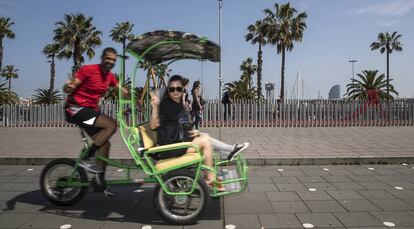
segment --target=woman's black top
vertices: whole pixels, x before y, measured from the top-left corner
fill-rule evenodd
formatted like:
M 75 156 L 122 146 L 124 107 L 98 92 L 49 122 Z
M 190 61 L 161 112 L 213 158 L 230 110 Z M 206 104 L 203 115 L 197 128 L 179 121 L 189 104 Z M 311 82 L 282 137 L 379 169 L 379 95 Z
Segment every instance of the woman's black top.
M 159 113 L 160 125 L 157 129 L 157 145 L 164 145 L 176 143 L 177 132 L 179 127 L 179 118 L 188 118 L 189 115 L 187 111 L 186 111 L 181 103 L 178 103 L 168 97 L 166 97 L 161 101 L 159 109 Z M 156 160 L 166 159 L 174 157 L 178 157 L 186 153 L 186 149 L 179 149 L 177 150 L 173 150 L 168 152 L 158 153 L 154 156 Z
M 188 112 L 184 108 L 182 104 L 176 102 L 170 98 L 166 97 L 161 101 L 159 109 L 159 113 L 160 125 L 157 129 L 157 134 L 158 144 L 161 145 L 171 144 L 176 142 L 177 131 L 179 127 L 179 118 L 188 118 Z
M 192 111 L 196 112 L 197 110 L 197 112 L 201 110 L 201 108 L 200 108 L 198 103 L 197 102 L 197 96 L 200 101 L 201 104 L 201 96 L 197 95 L 193 92 L 192 91 L 193 98 L 192 107 Z

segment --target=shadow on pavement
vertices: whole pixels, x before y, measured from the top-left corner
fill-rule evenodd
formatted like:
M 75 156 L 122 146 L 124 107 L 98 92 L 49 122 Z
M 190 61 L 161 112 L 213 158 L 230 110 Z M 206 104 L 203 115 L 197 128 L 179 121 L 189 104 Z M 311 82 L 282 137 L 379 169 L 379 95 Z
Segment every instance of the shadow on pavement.
M 26 192 L 11 199 L 6 202 L 6 207 L 3 211 L 13 212 L 19 203 L 33 205 L 33 211 L 50 214 L 54 214 L 72 218 L 83 219 L 88 219 L 106 221 L 127 222 L 156 225 L 169 225 L 169 222 L 165 221 L 156 213 L 152 202 L 153 198 L 153 187 L 146 187 L 142 188 L 143 192 L 135 193 L 136 187 L 126 186 L 112 188 L 117 194 L 116 196 L 107 198 L 101 193 L 96 193 L 89 191 L 82 200 L 71 206 L 58 206 L 51 203 L 43 196 L 40 190 Z M 221 220 L 222 218 L 220 199 L 210 199 L 202 217 L 198 220 Z

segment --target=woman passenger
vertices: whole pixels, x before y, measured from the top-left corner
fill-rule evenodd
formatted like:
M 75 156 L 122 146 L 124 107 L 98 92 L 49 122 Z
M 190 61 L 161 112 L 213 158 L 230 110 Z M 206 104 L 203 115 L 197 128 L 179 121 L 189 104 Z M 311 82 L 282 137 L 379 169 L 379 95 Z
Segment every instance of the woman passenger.
M 160 101 L 156 91 L 156 93 L 151 93 L 151 99 L 152 111 L 150 123 L 152 129 L 157 129 L 157 134 L 158 144 L 163 145 L 176 143 L 176 136 L 179 125 L 179 119 L 184 118 L 189 118 L 189 111 L 184 107 L 183 90 L 183 77 L 178 75 L 173 75 L 168 82 L 167 91 Z M 229 145 L 220 141 L 210 137 L 208 134 L 194 130 L 189 132 L 193 143 L 199 146 L 204 155 L 204 164 L 210 167 L 213 167 L 213 157 L 212 159 L 213 150 L 224 152 L 228 153 L 227 159 L 232 160 L 238 154 L 249 146 L 249 143 L 233 145 Z M 215 182 L 214 172 L 208 171 L 206 179 L 206 183 L 211 186 L 215 185 L 219 190 L 224 191 L 220 183 Z M 176 152 L 159 154 L 164 157 L 177 157 L 185 154 L 186 153 L 196 153 L 195 149 L 191 148 Z

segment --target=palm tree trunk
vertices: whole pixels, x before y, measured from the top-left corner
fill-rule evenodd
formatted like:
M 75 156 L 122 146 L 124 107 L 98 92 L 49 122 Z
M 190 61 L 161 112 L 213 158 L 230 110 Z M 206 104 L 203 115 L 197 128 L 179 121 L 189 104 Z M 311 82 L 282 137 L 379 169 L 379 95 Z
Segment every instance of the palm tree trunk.
M 257 92 L 257 97 L 260 98 L 262 97 L 262 88 L 261 84 L 262 78 L 262 45 L 260 41 L 259 43 L 258 59 L 257 62 L 257 87 L 258 91 Z
M 81 54 L 79 48 L 79 43 L 80 42 L 76 41 L 74 47 L 73 53 L 73 57 L 74 65 L 72 69 L 72 74 L 74 75 L 79 68 L 80 68 Z
M 51 64 L 50 75 L 51 73 L 50 78 L 50 86 L 49 90 L 51 94 L 54 90 L 54 86 L 55 74 L 55 69 L 54 56 L 52 56 Z
M 387 95 L 389 98 L 389 52 L 387 49 Z
M 282 47 L 282 58 L 281 75 L 281 82 L 280 97 L 281 101 L 284 101 L 284 95 L 285 97 L 284 93 L 285 89 L 284 84 L 285 80 L 284 76 L 285 66 L 285 49 L 286 48 Z
M 2 62 L 3 54 L 3 50 L 2 39 L 4 38 L 0 38 L 0 71 L 2 68 Z
M 11 80 L 12 78 L 10 76 L 9 81 L 9 85 L 8 90 L 10 93 L 11 89 Z

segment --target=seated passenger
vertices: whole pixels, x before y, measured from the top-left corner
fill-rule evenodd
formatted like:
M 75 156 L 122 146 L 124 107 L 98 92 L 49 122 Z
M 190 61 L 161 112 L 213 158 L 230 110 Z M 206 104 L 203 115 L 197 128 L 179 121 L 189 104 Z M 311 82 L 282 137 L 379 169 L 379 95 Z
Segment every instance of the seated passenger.
M 152 112 L 150 122 L 151 129 L 156 129 L 157 133 L 158 145 L 163 145 L 176 143 L 177 130 L 179 129 L 179 118 L 189 118 L 189 112 L 184 108 L 183 101 L 183 76 L 175 75 L 170 78 L 167 87 L 167 91 L 164 96 L 160 99 L 157 92 L 151 92 L 151 98 Z M 238 154 L 249 146 L 249 143 L 230 145 L 222 142 L 209 136 L 208 134 L 194 130 L 189 132 L 193 143 L 199 146 L 204 155 L 205 165 L 212 167 L 213 165 L 213 160 L 212 156 L 213 150 L 227 153 L 227 157 L 230 161 Z M 160 153 L 160 159 L 165 159 L 171 157 L 177 157 L 185 154 L 186 153 L 196 153 L 195 149 L 191 148 L 175 151 L 169 153 Z M 209 171 L 206 178 L 206 183 L 212 187 L 215 179 L 213 172 Z M 220 191 L 224 190 L 219 183 L 215 183 Z

